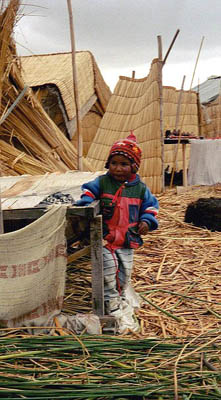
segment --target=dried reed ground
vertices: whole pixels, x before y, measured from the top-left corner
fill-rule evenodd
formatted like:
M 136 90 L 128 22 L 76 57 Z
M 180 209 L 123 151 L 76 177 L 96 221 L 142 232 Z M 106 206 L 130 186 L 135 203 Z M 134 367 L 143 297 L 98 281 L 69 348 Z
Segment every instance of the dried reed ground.
M 220 277 L 221 257 L 221 232 L 213 232 L 193 226 L 184 222 L 184 216 L 188 204 L 202 197 L 221 197 L 221 185 L 210 187 L 195 187 L 191 190 L 178 195 L 175 189 L 167 189 L 165 193 L 158 197 L 160 205 L 159 222 L 159 229 L 148 234 L 144 239 L 144 245 L 135 252 L 133 280 L 134 289 L 142 296 L 142 304 L 137 314 L 140 321 L 141 329 L 140 337 L 194 337 L 208 332 L 214 329 L 219 329 L 221 321 L 221 282 Z M 66 298 L 64 304 L 64 311 L 71 312 L 91 312 L 90 262 L 86 260 L 69 266 L 66 290 Z
M 135 289 L 138 293 L 144 293 L 145 298 L 154 305 L 144 302 L 138 314 L 141 320 L 142 336 L 172 337 L 194 336 L 204 334 L 210 330 L 220 328 L 221 318 L 221 281 L 220 277 L 221 259 L 221 232 L 212 232 L 206 229 L 198 228 L 190 224 L 184 223 L 185 212 L 188 204 L 202 197 L 221 197 L 221 185 L 211 187 L 199 187 L 185 193 L 177 195 L 175 189 L 171 189 L 159 197 L 160 208 L 159 219 L 159 229 L 146 237 L 143 247 L 136 252 L 135 257 L 133 280 Z M 155 309 L 155 305 L 172 314 L 168 316 L 162 311 Z M 182 317 L 180 322 L 172 317 Z

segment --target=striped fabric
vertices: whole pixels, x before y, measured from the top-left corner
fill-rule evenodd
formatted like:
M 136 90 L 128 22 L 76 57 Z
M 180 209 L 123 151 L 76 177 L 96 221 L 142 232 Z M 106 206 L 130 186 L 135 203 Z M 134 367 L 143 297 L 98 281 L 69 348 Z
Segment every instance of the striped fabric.
M 104 280 L 104 301 L 110 300 L 115 298 L 119 298 L 120 303 L 120 296 L 122 297 L 124 296 L 124 292 L 130 279 L 133 265 L 133 256 L 134 250 L 122 248 L 123 249 L 118 249 L 112 252 L 105 247 L 103 249 Z

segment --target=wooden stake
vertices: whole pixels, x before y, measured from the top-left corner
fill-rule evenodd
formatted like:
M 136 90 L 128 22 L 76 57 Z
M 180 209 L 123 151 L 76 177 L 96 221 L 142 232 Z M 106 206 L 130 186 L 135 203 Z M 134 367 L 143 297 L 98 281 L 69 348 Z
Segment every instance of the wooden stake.
M 203 36 L 201 42 L 200 46 L 195 64 L 189 91 L 189 96 L 191 95 L 191 91 L 194 78 L 200 54 L 204 39 L 204 37 Z M 176 167 L 177 157 L 178 152 L 177 150 L 174 161 L 174 165 L 171 178 L 170 187 L 170 188 L 172 187 L 174 171 Z M 185 115 L 185 111 L 184 112 L 183 117 L 180 129 L 180 132 L 178 138 L 178 140 L 177 149 L 179 145 L 181 140 L 181 136 L 182 128 L 184 120 Z M 185 155 L 185 151 L 183 151 L 183 158 Z M 186 184 L 187 186 L 187 179 L 185 176 Z M 188 102 L 187 101 L 185 109 L 186 111 L 186 109 Z M 184 171 L 182 172 L 186 174 L 186 171 Z M 186 169 L 186 166 L 185 167 Z
M 175 127 L 175 131 L 177 131 L 178 127 L 179 118 L 181 102 L 183 91 L 185 79 L 185 74 L 182 81 L 181 90 L 179 96 L 177 109 L 176 116 Z M 172 187 L 174 176 L 175 170 L 177 166 L 177 157 L 179 146 L 179 140 L 175 147 L 174 160 L 175 160 L 174 164 L 175 164 L 172 170 L 170 185 L 170 189 Z M 183 157 L 185 156 L 185 149 L 183 149 Z M 184 165 L 184 161 L 185 162 L 183 158 L 183 163 Z
M 169 48 L 163 60 L 163 65 L 165 64 L 166 60 L 167 59 L 170 52 L 177 37 L 180 31 L 179 29 L 178 29 L 175 34 L 170 46 L 169 47 Z
M 179 95 L 178 103 L 177 108 L 176 116 L 175 127 L 176 132 L 178 128 L 179 119 L 180 111 L 181 102 L 183 93 L 184 84 L 186 76 L 184 74 L 183 78 L 181 88 Z
M 162 190 L 163 192 L 165 188 L 164 173 L 164 138 L 163 119 L 163 93 L 162 74 L 162 69 L 163 65 L 162 60 L 162 41 L 161 36 L 157 36 L 158 44 L 158 60 L 159 58 L 158 65 L 158 75 L 159 91 L 160 111 L 160 124 L 161 144 L 161 160 L 162 166 L 161 164 L 162 183 Z
M 192 88 L 192 86 L 195 75 L 196 70 L 199 58 L 203 43 L 204 39 L 204 38 L 203 36 L 201 42 L 197 57 L 193 73 L 191 82 L 190 87 L 190 91 Z
M 219 88 L 219 93 L 218 102 L 219 106 L 218 111 L 219 109 L 219 113 L 220 115 L 221 100 L 221 83 L 220 81 Z M 218 123 L 218 133 L 217 131 L 215 136 L 214 134 L 214 139 L 215 137 L 219 137 L 221 136 L 220 125 L 220 116 L 219 114 Z
M 3 234 L 4 232 L 4 228 L 3 217 L 3 213 L 1 203 L 1 196 L 0 199 L 0 234 Z
M 1 182 L 0 185 L 0 234 L 3 234 L 4 233 L 4 229 L 3 214 L 2 208 L 1 193 Z M 0 165 L 0 179 L 2 175 L 1 168 L 1 163 Z
M 76 110 L 76 124 L 77 129 L 76 131 L 77 135 L 77 139 L 78 161 L 78 167 L 79 171 L 83 171 L 82 159 L 83 147 L 83 143 L 81 131 L 80 112 L 79 101 L 79 97 L 77 79 L 76 57 L 75 42 L 74 33 L 73 16 L 72 11 L 71 0 L 67 0 L 68 9 L 69 13 L 70 29 L 70 34 L 72 50 L 72 62 L 73 78 L 73 82 L 74 98 Z

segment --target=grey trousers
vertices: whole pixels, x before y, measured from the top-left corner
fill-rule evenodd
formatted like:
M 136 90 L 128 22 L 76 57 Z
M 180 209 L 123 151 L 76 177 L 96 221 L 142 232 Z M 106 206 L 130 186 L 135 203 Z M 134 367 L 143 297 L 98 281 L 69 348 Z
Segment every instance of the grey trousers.
M 124 295 L 124 290 L 126 289 L 128 282 L 130 282 L 133 264 L 133 259 L 134 249 L 118 249 L 112 252 L 105 247 L 103 249 L 103 256 L 104 278 L 104 300 L 108 301 L 121 296 L 122 298 Z

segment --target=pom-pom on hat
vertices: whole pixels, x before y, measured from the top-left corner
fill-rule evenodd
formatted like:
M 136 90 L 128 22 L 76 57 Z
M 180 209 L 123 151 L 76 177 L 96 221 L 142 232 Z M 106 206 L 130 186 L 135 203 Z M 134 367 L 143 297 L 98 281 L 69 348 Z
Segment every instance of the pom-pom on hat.
M 105 166 L 107 169 L 109 166 L 109 162 L 112 156 L 117 155 L 122 155 L 130 159 L 130 161 L 136 165 L 136 166 L 138 170 L 140 165 L 141 159 L 141 154 L 142 154 L 141 150 L 137 144 L 136 141 L 136 137 L 133 132 L 132 130 L 130 134 L 127 138 L 119 140 L 112 145 L 108 158 L 107 162 Z

